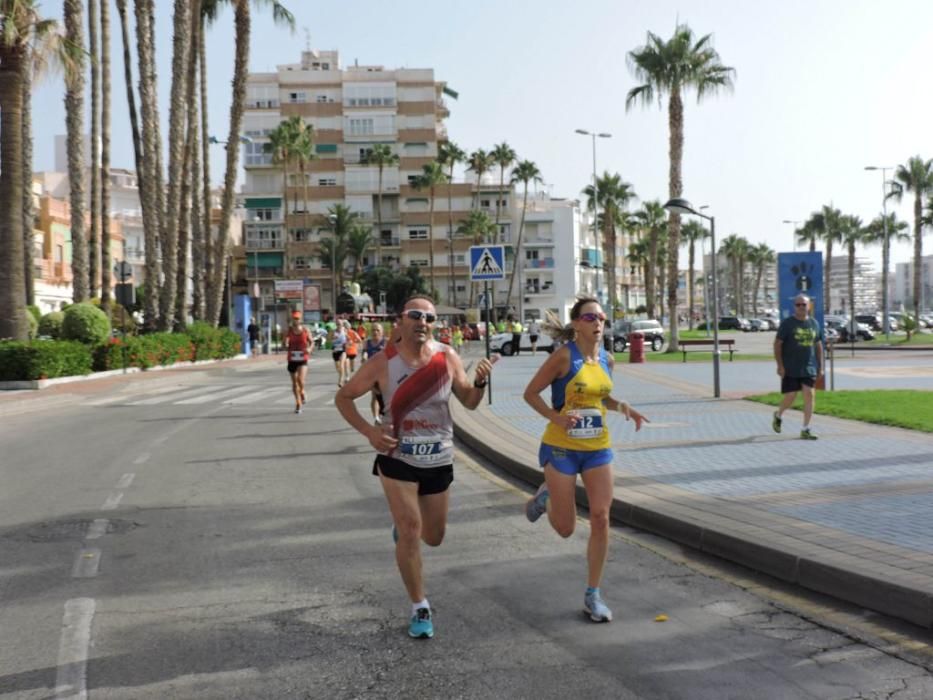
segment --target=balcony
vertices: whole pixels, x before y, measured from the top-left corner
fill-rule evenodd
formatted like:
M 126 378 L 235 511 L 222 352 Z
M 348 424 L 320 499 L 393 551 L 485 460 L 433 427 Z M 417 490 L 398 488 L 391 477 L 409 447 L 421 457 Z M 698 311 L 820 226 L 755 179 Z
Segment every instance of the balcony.
M 400 237 L 381 237 L 380 240 L 380 247 L 400 247 Z
M 246 245 L 246 250 L 275 250 L 284 248 L 284 243 L 281 237 L 269 240 L 247 240 Z
M 554 258 L 541 258 L 537 259 L 527 259 L 525 262 L 525 269 L 553 269 L 555 266 Z

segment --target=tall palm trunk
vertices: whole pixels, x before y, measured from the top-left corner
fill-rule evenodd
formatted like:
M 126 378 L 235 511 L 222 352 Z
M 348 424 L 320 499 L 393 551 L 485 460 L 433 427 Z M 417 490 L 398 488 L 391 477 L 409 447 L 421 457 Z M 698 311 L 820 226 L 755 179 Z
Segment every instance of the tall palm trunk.
M 109 0 L 102 0 L 100 8 L 101 34 L 101 187 L 100 195 L 101 235 L 101 308 L 110 313 L 112 274 L 110 227 L 110 166 L 111 130 L 111 59 L 110 4 Z
M 825 271 L 824 282 L 824 313 L 832 313 L 830 304 L 831 302 L 831 275 L 832 257 L 833 241 L 831 237 L 831 232 L 827 231 L 830 237 L 827 237 L 826 244 L 826 259 L 824 267 Z
M 656 318 L 655 311 L 656 300 L 655 289 L 655 283 L 657 275 L 658 259 L 658 241 L 659 231 L 654 226 L 649 231 L 649 252 L 648 259 L 645 271 L 645 284 L 647 313 L 649 318 Z
M 211 218 L 210 144 L 208 118 L 207 68 L 205 39 L 206 25 L 203 16 L 199 18 L 199 28 L 197 40 L 200 80 L 201 136 L 201 159 L 202 175 L 201 179 L 203 246 L 203 284 L 204 290 L 202 317 L 212 323 L 217 323 L 213 310 L 214 288 L 214 252 Z
M 90 195 L 89 199 L 90 219 L 88 242 L 88 262 L 89 292 L 92 297 L 97 295 L 97 289 L 100 282 L 100 235 L 101 225 L 100 208 L 101 204 L 100 157 L 99 143 L 100 133 L 100 68 L 98 38 L 97 0 L 87 0 L 87 9 L 91 86 L 91 98 L 90 165 Z
M 522 214 L 520 221 L 520 226 L 516 243 L 516 252 L 509 284 L 506 303 L 510 304 L 516 276 L 521 264 L 523 229 L 526 216 L 528 188 L 528 182 L 524 182 L 524 188 Z M 516 307 L 517 312 L 521 307 L 520 302 Z M 520 288 L 519 295 L 523 295 L 524 291 Z
M 35 215 L 32 191 L 32 180 L 33 142 L 31 116 L 32 77 L 33 73 L 31 56 L 28 52 L 22 64 L 22 176 L 23 264 L 25 299 L 28 305 L 35 305 L 34 263 L 33 256 L 34 240 L 33 236 Z
M 72 255 L 73 298 L 76 303 L 84 301 L 88 298 L 88 246 L 84 224 L 84 161 L 82 143 L 83 139 L 84 79 L 79 70 L 76 75 L 67 84 L 65 101 L 66 111 L 67 150 L 70 194 Z M 74 46 L 83 48 L 84 44 L 81 18 L 82 12 L 82 4 L 80 0 L 64 0 L 64 18 L 67 38 Z
M 204 320 L 205 276 L 204 269 L 204 231 L 201 210 L 202 199 L 201 192 L 201 158 L 202 146 L 200 138 L 199 101 L 196 96 L 188 102 L 188 116 L 189 136 L 192 140 L 191 147 L 191 223 L 191 256 L 192 302 L 191 313 L 194 320 Z M 189 75 L 189 88 L 198 89 L 198 69 L 200 58 L 200 35 L 202 28 L 200 14 L 200 6 L 192 26 L 192 49 L 189 58 L 194 67 Z M 190 133 L 193 125 L 193 137 Z
M 185 162 L 185 127 L 188 68 L 188 55 L 190 48 L 191 9 L 189 0 L 174 0 L 172 79 L 168 142 L 169 148 L 169 161 L 168 196 L 162 222 L 163 259 L 164 277 L 160 305 L 161 326 L 164 331 L 172 328 L 176 303 L 179 246 L 179 230 L 181 214 L 181 195 Z
M 383 173 L 384 167 L 381 160 L 378 165 L 377 211 L 376 253 L 376 267 L 382 266 L 381 242 L 382 228 L 383 185 Z
M 453 222 L 452 199 L 452 191 L 454 163 L 453 159 L 451 159 L 447 185 L 448 215 L 448 241 L 449 271 L 451 294 L 450 305 L 457 308 L 457 293 L 454 263 L 454 235 Z
M 675 83 L 671 89 L 669 104 L 669 157 L 670 161 L 669 182 L 669 198 L 680 198 L 682 193 L 682 164 L 684 137 L 683 124 L 683 106 L 680 85 Z M 667 291 L 670 333 L 669 352 L 674 352 L 678 346 L 677 297 L 679 276 L 678 264 L 681 224 L 680 215 L 672 212 L 670 218 L 667 256 L 668 278 Z
M 0 107 L 0 162 L 4 166 L 0 170 L 0 202 L 17 204 L 22 201 L 22 118 L 23 90 L 22 86 L 23 64 L 27 59 L 28 53 L 24 45 L 0 49 Z M 24 236 L 22 212 L 14 205 L 0 210 L 0 337 L 23 341 L 28 339 L 28 328 L 24 304 L 23 251 Z
M 913 298 L 914 318 L 919 324 L 919 316 L 921 308 L 921 303 L 922 291 L 921 287 L 922 279 L 922 206 L 922 193 L 919 188 L 915 195 L 914 206 L 914 238 L 913 275 Z
M 137 174 L 140 190 L 145 243 L 145 281 L 146 287 L 144 317 L 145 328 L 151 332 L 159 328 L 159 301 L 161 286 L 161 261 L 166 251 L 161 250 L 162 184 L 161 143 L 157 102 L 154 43 L 154 9 L 152 0 L 135 0 L 135 10 L 138 60 L 139 64 L 139 89 L 142 121 L 143 169 Z
M 430 200 L 429 211 L 429 260 L 430 270 L 431 292 L 433 298 L 437 299 L 436 277 L 435 273 L 434 254 L 434 216 L 435 194 L 435 188 L 432 184 L 429 191 Z
M 756 317 L 758 316 L 758 294 L 760 287 L 764 269 L 764 264 L 762 263 L 757 267 L 756 283 L 755 281 L 753 300 L 753 311 Z
M 857 310 L 855 305 L 854 294 L 855 257 L 855 242 L 850 240 L 847 245 L 848 249 L 848 284 L 849 310 L 850 316 L 853 322 L 855 321 L 855 315 Z
M 501 199 L 503 194 L 504 180 L 504 173 L 505 167 L 500 164 L 500 178 L 499 189 L 497 193 L 495 228 L 495 237 L 492 243 L 499 243 L 502 239 L 501 233 L 499 227 L 500 221 Z
M 688 327 L 691 332 L 694 328 L 695 281 L 695 272 L 694 268 L 695 262 L 695 241 L 691 239 L 688 248 L 688 258 L 689 262 L 688 271 Z
M 249 54 L 250 24 L 249 0 L 236 0 L 235 17 L 236 42 L 232 100 L 231 104 L 225 178 L 222 198 L 220 223 L 214 260 L 213 323 L 217 325 L 222 299 L 225 267 L 224 263 L 229 253 L 229 237 L 228 232 L 232 212 L 239 151 L 238 147 L 245 96 Z
M 133 87 L 131 46 L 126 7 L 127 0 L 115 0 L 120 20 L 123 52 L 124 78 L 127 94 L 127 99 L 134 150 L 134 155 L 137 178 L 141 178 L 143 171 L 143 146 L 140 134 L 135 97 Z

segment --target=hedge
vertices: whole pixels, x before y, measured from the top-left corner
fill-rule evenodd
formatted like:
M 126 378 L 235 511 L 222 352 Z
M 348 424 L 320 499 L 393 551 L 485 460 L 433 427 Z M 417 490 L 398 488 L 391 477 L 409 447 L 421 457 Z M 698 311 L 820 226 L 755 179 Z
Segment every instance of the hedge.
M 58 377 L 90 374 L 92 370 L 92 353 L 88 346 L 75 341 L 38 340 L 30 342 L 10 341 L 0 341 L 0 381 L 21 380 L 35 380 Z

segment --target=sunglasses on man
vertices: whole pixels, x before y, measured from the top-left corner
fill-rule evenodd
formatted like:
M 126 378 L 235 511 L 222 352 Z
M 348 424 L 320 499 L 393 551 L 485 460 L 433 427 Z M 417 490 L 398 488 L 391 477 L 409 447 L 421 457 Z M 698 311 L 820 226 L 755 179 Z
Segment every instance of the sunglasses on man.
M 424 319 L 427 324 L 433 324 L 436 320 L 438 316 L 434 313 L 428 312 L 417 309 L 410 309 L 405 311 L 405 315 L 411 320 L 418 321 Z

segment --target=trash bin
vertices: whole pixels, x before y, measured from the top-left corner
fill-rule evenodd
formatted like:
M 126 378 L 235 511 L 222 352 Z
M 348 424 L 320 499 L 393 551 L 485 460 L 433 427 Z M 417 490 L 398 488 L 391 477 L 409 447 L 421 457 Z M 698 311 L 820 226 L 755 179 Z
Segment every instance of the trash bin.
M 629 353 L 629 359 L 630 363 L 644 363 L 644 334 L 640 332 L 631 332 L 628 337 Z

